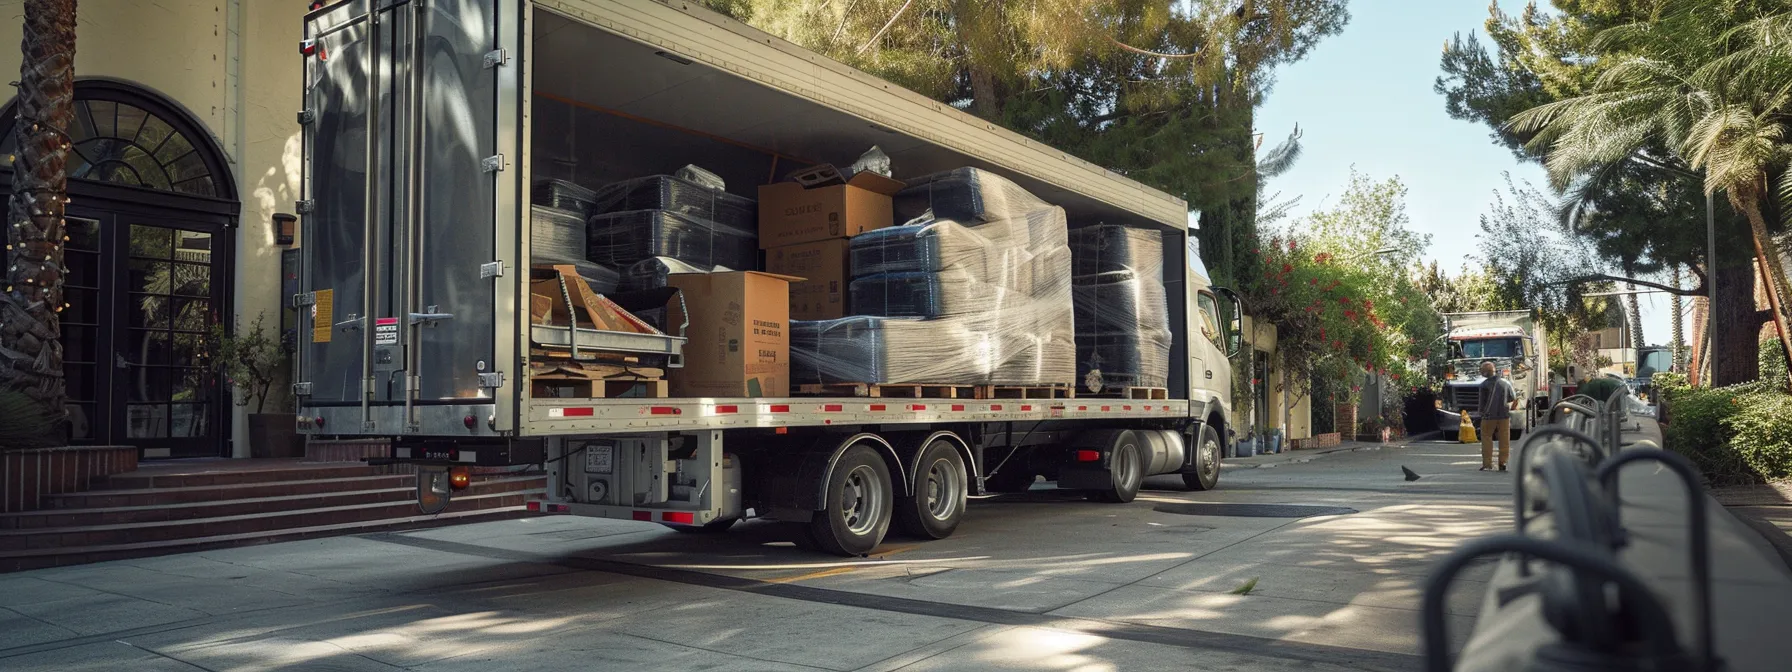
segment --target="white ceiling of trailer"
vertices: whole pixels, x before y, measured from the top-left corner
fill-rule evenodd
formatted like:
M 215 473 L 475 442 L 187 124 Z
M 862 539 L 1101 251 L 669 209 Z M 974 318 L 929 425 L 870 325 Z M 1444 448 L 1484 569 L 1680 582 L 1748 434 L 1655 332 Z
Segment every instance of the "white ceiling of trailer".
M 685 64 L 659 55 L 654 48 L 550 13 L 536 12 L 533 91 L 760 148 L 803 162 L 849 164 L 870 146 L 877 145 L 890 155 L 898 178 L 922 175 L 969 165 L 997 171 L 1046 200 L 1065 207 L 1072 217 L 1137 222 L 1140 216 L 1096 199 L 994 166 L 928 142 L 882 128 L 857 117 L 813 103 L 702 64 Z

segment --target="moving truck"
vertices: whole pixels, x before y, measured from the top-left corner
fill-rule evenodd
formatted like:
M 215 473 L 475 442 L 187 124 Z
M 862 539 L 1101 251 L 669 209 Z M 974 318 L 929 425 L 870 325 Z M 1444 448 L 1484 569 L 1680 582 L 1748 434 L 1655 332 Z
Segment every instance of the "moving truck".
M 1186 204 L 1177 199 L 691 4 L 642 0 L 348 0 L 313 11 L 305 17 L 303 139 L 302 286 L 291 302 L 300 312 L 294 388 L 301 432 L 313 437 L 391 440 L 388 462 L 418 465 L 418 502 L 427 511 L 443 511 L 472 468 L 544 465 L 549 491 L 530 511 L 655 522 L 693 531 L 722 529 L 749 516 L 784 522 L 799 543 L 836 554 L 857 555 L 876 547 L 892 525 L 921 538 L 944 538 L 959 524 L 968 496 L 1030 488 L 1041 478 L 1110 501 L 1131 501 L 1146 476 L 1177 473 L 1192 490 L 1214 488 L 1224 444 L 1232 440 L 1229 357 L 1237 346 L 1235 302 L 1209 283 L 1190 251 Z M 743 198 L 790 171 L 858 156 L 872 145 L 883 148 L 900 179 L 970 166 L 1000 176 L 1064 210 L 1070 222 L 1161 231 L 1163 282 L 1171 333 L 1166 389 L 1139 399 L 1049 395 L 934 397 L 803 396 L 752 380 L 690 393 L 715 396 L 570 397 L 529 380 L 545 336 L 533 310 L 531 284 L 553 281 L 531 265 L 533 186 L 548 177 L 596 185 L 701 165 Z M 663 347 L 670 368 L 685 337 L 675 316 L 665 337 L 602 333 L 639 352 Z M 748 273 L 732 281 L 780 288 L 786 276 Z M 686 294 L 711 286 L 699 277 L 673 275 Z M 566 329 L 573 349 L 597 331 Z
M 1461 412 L 1465 411 L 1478 428 L 1482 413 L 1479 404 L 1480 365 L 1491 361 L 1511 385 L 1520 407 L 1511 413 L 1511 431 L 1514 439 L 1533 426 L 1538 414 L 1545 412 L 1552 405 L 1547 342 L 1542 324 L 1530 310 L 1444 314 L 1449 361 L 1438 405 L 1438 424 L 1448 440 L 1456 442 Z

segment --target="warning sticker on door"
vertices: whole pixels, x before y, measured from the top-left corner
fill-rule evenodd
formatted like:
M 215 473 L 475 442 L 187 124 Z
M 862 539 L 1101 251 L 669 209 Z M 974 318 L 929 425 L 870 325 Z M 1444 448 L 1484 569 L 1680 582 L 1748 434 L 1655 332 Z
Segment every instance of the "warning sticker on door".
M 316 291 L 312 308 L 312 343 L 330 343 L 333 326 L 333 289 L 321 289 Z
M 377 318 L 374 333 L 374 342 L 375 346 L 388 345 L 396 345 L 398 341 L 399 330 L 397 318 Z

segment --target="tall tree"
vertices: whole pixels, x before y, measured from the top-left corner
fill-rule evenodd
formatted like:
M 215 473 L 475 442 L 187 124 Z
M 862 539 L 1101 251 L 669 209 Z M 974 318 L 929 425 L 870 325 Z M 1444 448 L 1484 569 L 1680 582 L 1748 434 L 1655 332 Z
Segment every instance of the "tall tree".
M 1754 337 L 1768 315 L 1754 308 L 1753 244 L 1749 224 L 1725 199 L 1718 199 L 1716 223 L 1718 267 L 1714 279 L 1708 267 L 1702 176 L 1661 142 L 1651 142 L 1621 161 L 1606 165 L 1568 184 L 1559 218 L 1577 238 L 1590 241 L 1599 258 L 1614 260 L 1613 269 L 1627 277 L 1645 277 L 1679 265 L 1691 272 L 1694 286 L 1677 289 L 1679 295 L 1705 297 L 1712 281 L 1718 294 L 1716 378 L 1724 384 L 1754 379 L 1758 372 Z M 1436 87 L 1453 117 L 1487 125 L 1495 141 L 1525 160 L 1542 162 L 1549 145 L 1536 142 L 1539 129 L 1507 124 L 1520 111 L 1589 94 L 1615 62 L 1597 41 L 1601 32 L 1654 17 L 1659 0 L 1555 0 L 1556 14 L 1546 15 L 1533 4 L 1514 17 L 1492 7 L 1484 28 L 1491 45 L 1484 47 L 1476 36 L 1459 36 L 1447 43 Z M 1588 279 L 1602 281 L 1610 278 L 1601 272 Z
M 66 387 L 64 378 L 59 314 L 64 307 L 64 217 L 67 201 L 66 164 L 70 146 L 66 130 L 72 125 L 76 0 L 28 0 L 24 3 L 21 75 L 18 85 L 14 134 L 13 190 L 9 200 L 6 286 L 0 296 L 0 387 L 28 396 L 44 414 L 59 418 L 65 417 Z M 57 440 L 53 437 L 11 437 L 31 441 Z M 62 433 L 65 423 L 56 423 L 54 432 Z

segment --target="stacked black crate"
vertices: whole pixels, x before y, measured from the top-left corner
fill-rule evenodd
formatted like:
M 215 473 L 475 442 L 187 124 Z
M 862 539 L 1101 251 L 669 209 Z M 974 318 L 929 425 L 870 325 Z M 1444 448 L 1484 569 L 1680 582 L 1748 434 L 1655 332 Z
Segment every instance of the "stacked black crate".
M 1163 387 L 1167 385 L 1171 340 L 1166 295 L 1163 283 L 1163 237 L 1158 230 L 1099 224 L 1070 231 L 1070 244 L 1074 273 L 1072 284 L 1075 308 L 1076 373 L 1082 391 L 1097 393 L 1133 387 Z
M 967 168 L 918 179 L 895 197 L 896 219 L 912 223 L 865 233 L 852 238 L 850 301 L 855 317 L 825 321 L 793 323 L 792 350 L 798 382 L 916 383 L 1008 386 L 1071 385 L 1074 374 L 1074 328 L 1070 291 L 1070 256 L 1064 213 L 1003 178 L 981 170 Z
M 617 270 L 594 263 L 586 258 L 588 244 L 585 216 L 575 211 L 537 205 L 531 209 L 531 265 L 574 265 L 592 290 L 601 293 L 609 293 L 617 290 L 621 279 Z
M 645 289 L 665 286 L 668 274 L 757 269 L 756 205 L 753 200 L 727 193 L 718 181 L 710 181 L 688 169 L 679 175 L 651 176 L 608 185 L 595 192 L 587 225 L 588 259 L 620 270 L 624 290 Z

